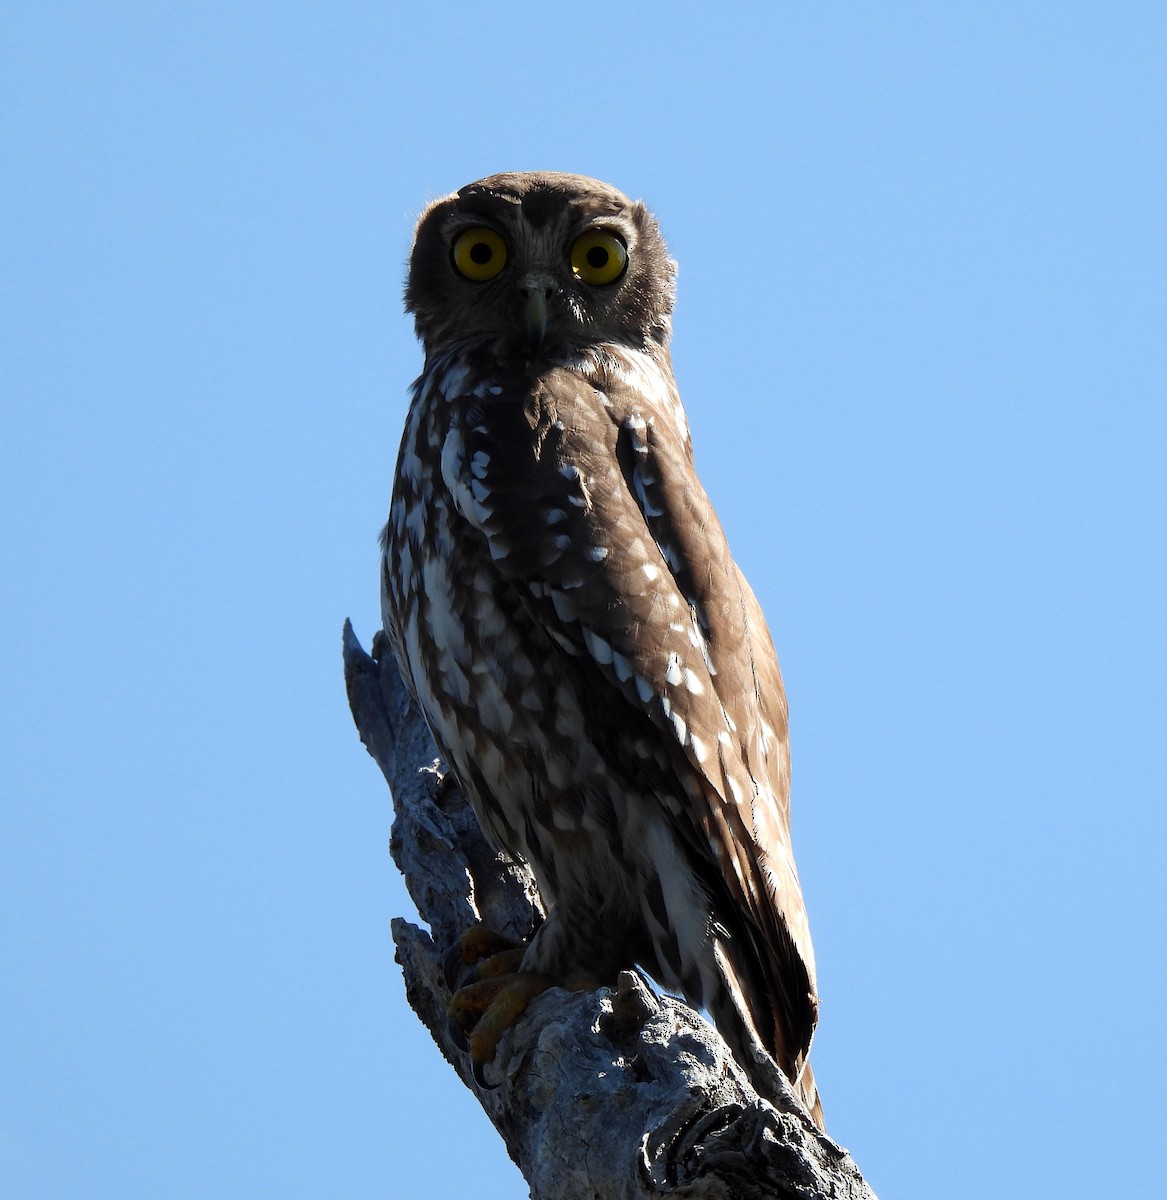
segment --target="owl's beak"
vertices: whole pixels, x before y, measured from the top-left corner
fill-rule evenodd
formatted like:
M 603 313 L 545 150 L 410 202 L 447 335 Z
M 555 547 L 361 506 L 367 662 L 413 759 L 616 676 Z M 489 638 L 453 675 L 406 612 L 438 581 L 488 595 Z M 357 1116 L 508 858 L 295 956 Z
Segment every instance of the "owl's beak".
M 520 286 L 520 293 L 524 299 L 523 320 L 524 331 L 533 348 L 537 349 L 544 339 L 549 321 L 549 300 L 560 291 L 559 282 L 551 275 L 533 273 L 524 277 Z

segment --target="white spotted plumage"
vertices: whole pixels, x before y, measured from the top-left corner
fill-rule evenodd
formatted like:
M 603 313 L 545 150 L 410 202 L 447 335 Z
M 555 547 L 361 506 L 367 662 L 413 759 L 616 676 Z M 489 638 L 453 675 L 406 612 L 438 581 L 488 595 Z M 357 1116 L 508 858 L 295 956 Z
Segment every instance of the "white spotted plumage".
M 806 1058 L 817 1013 L 813 955 L 789 839 L 786 707 L 773 647 L 757 602 L 731 558 L 719 521 L 693 469 L 690 433 L 667 356 L 674 272 L 651 215 L 606 185 L 573 176 L 532 174 L 491 177 L 433 204 L 419 222 L 406 297 L 428 355 L 407 419 L 385 539 L 384 610 L 391 645 L 438 743 L 494 843 L 531 863 L 550 913 L 524 956 L 524 969 L 607 982 L 635 961 L 709 1012 L 748 1071 L 755 1046 L 769 1051 L 821 1121 Z M 568 248 L 584 230 L 609 233 L 627 249 L 625 274 L 594 286 L 572 269 Z M 502 238 L 508 258 L 488 281 L 460 278 L 451 240 L 477 222 Z M 535 305 L 526 279 L 551 282 Z

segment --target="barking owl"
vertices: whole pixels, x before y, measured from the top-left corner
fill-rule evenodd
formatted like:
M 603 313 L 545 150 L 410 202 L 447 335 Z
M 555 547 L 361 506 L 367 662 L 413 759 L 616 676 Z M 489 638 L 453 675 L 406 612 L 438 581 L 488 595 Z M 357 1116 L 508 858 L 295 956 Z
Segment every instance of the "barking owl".
M 731 556 L 724 532 L 694 469 L 689 429 L 668 354 L 675 271 L 653 215 L 609 185 L 583 176 L 539 172 L 495 174 L 431 204 L 420 217 L 410 263 L 405 301 L 425 350 L 425 368 L 414 386 L 382 546 L 385 629 L 403 675 L 489 840 L 532 868 L 549 914 L 523 951 L 517 980 L 602 986 L 635 964 L 709 1015 L 755 1083 L 777 1063 L 818 1124 L 823 1122 L 807 1058 L 818 1008 L 812 945 L 790 842 L 787 708 L 775 651 L 758 603 Z

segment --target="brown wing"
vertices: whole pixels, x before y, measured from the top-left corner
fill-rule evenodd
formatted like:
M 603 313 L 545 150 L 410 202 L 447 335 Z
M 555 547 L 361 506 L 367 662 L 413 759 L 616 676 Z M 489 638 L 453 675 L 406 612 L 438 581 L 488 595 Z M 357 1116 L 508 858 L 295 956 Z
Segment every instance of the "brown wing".
M 677 786 L 664 800 L 684 840 L 715 865 L 734 909 L 748 915 L 746 937 L 753 943 L 770 1010 L 780 1014 L 780 1059 L 801 1060 L 815 1022 L 813 953 L 789 840 L 786 706 L 775 653 L 758 604 L 733 561 L 720 523 L 696 475 L 669 377 L 660 372 L 660 396 L 613 375 L 599 392 L 572 371 L 546 373 L 525 396 L 508 390 L 468 398 L 442 449 L 442 475 L 464 517 L 483 534 L 496 567 L 524 593 L 555 640 L 650 720 L 671 747 Z

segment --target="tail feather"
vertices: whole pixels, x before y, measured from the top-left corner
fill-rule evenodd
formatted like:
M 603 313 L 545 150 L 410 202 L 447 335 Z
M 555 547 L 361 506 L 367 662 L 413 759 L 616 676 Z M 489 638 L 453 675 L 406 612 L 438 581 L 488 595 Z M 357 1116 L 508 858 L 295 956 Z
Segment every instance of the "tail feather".
M 790 1053 L 780 1018 L 776 1013 L 768 1023 L 770 1038 L 764 1038 L 754 1018 L 737 974 L 723 944 L 717 943 L 714 949 L 719 978 L 712 994 L 705 997 L 705 1006 L 737 1061 L 746 1071 L 754 1088 L 764 1098 L 781 1107 L 787 1107 L 791 1093 L 806 1110 L 817 1127 L 825 1132 L 824 1116 L 813 1073 L 804 1050 Z
M 808 1060 L 803 1062 L 802 1067 L 797 1078 L 794 1082 L 795 1091 L 803 1105 L 820 1131 L 825 1132 L 825 1119 L 814 1075 Z

